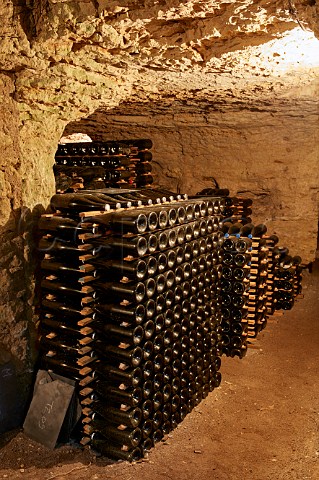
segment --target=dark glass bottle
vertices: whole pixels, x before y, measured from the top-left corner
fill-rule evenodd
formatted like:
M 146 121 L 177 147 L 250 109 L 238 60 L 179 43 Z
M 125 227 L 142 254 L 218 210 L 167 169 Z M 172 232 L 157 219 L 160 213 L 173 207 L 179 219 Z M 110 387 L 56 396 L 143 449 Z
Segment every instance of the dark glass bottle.
M 141 304 L 134 306 L 126 306 L 119 304 L 98 304 L 95 308 L 98 313 L 99 314 L 108 316 L 111 319 L 119 322 L 126 321 L 126 322 L 140 324 L 144 322 L 146 315 L 146 310 L 145 306 Z
M 105 293 L 117 298 L 122 301 L 123 300 L 127 300 L 133 302 L 141 303 L 145 296 L 146 292 L 146 288 L 143 282 L 134 283 L 108 282 L 98 281 L 93 283 L 97 291 L 94 295 L 98 302 L 105 298 Z
M 97 330 L 103 332 L 106 336 L 107 341 L 111 343 L 116 343 L 123 342 L 130 345 L 140 345 L 145 337 L 149 335 L 149 327 L 148 323 L 151 322 L 153 325 L 153 333 L 154 331 L 154 323 L 150 321 L 142 326 L 138 325 L 133 328 L 123 327 L 116 325 L 108 323 L 104 323 L 100 322 L 94 325 Z
M 123 362 L 130 366 L 135 367 L 139 366 L 143 358 L 143 350 L 139 347 L 129 348 L 125 349 L 117 346 L 107 344 L 103 341 L 97 339 L 94 344 L 94 349 L 101 354 L 107 357 L 113 361 Z M 145 349 L 145 343 L 144 345 L 144 351 Z
M 80 381 L 86 376 L 92 374 L 93 370 L 91 365 L 81 366 L 72 362 L 72 359 L 57 355 L 53 356 L 43 355 L 40 360 L 42 368 L 52 370 L 56 373 L 61 375 L 68 376 L 79 381 Z
M 60 319 L 67 318 L 65 319 L 71 320 L 75 322 L 80 321 L 87 317 L 91 317 L 93 315 L 93 311 L 91 307 L 87 306 L 81 305 L 77 308 L 70 306 L 66 303 L 56 302 L 58 301 L 53 301 L 45 299 L 42 299 L 41 303 L 44 308 L 49 311 L 59 316 Z
M 113 407 L 102 401 L 96 401 L 92 406 L 94 412 L 95 412 L 108 422 L 112 424 L 125 425 L 132 428 L 135 428 L 139 426 L 142 420 L 142 410 L 137 407 L 131 408 L 127 410 L 122 410 L 119 408 Z
M 68 325 L 70 324 L 54 319 L 44 317 L 41 321 L 41 325 L 46 328 L 55 331 L 59 331 L 70 338 L 70 341 L 75 338 L 81 339 L 81 338 L 86 336 L 90 336 L 95 332 L 89 325 L 84 327 Z
M 96 248 L 93 250 L 93 254 L 102 253 L 114 254 L 119 255 L 123 258 L 130 256 L 134 258 L 141 257 L 146 254 L 149 248 L 148 242 L 145 236 L 125 237 L 119 237 L 113 236 L 111 237 L 106 237 L 100 238 Z
M 143 372 L 140 367 L 132 368 L 134 369 L 129 368 L 121 369 L 106 363 L 102 361 L 98 361 L 94 364 L 94 368 L 97 373 L 107 380 L 111 382 L 120 382 L 124 384 L 129 386 L 136 387 L 140 385 L 142 381 L 143 377 Z
M 119 459 L 130 462 L 137 461 L 142 457 L 142 453 L 140 448 L 136 448 L 129 450 L 123 450 L 123 447 L 111 445 L 107 439 L 96 438 L 93 433 L 91 440 L 92 447 L 101 453 L 106 457 Z
M 118 280 L 125 277 L 132 280 L 144 280 L 148 272 L 148 268 L 147 264 L 144 259 L 139 259 L 134 261 L 116 260 L 109 260 L 101 258 L 90 260 L 91 264 L 98 269 L 100 277 L 106 278 L 110 276 L 112 277 L 112 280 Z
M 122 430 L 118 429 L 114 426 L 111 426 L 95 416 L 94 415 L 90 424 L 85 425 L 83 429 L 87 434 L 92 434 L 95 432 L 99 433 L 104 436 L 109 440 L 111 439 L 115 443 L 129 446 L 130 448 L 137 447 L 140 443 L 142 439 L 142 431 L 138 427 L 134 429 L 126 429 Z
M 97 381 L 94 386 L 95 392 L 103 398 L 107 402 L 111 404 L 125 404 L 134 407 L 139 406 L 142 402 L 143 395 L 141 387 L 134 387 L 123 390 L 123 389 L 111 386 L 109 383 L 101 381 Z

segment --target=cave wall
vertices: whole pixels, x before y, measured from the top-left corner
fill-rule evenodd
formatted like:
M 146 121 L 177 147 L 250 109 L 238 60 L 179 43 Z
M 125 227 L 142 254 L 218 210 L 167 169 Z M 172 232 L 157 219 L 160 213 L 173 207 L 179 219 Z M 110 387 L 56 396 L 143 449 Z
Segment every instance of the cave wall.
M 297 24 L 296 13 L 290 13 L 288 2 L 262 0 L 258 2 L 229 0 L 225 2 L 194 0 L 183 2 L 175 0 L 116 1 L 64 0 L 6 0 L 0 3 L 0 95 L 1 99 L 0 126 L 1 167 L 0 227 L 1 231 L 0 256 L 0 348 L 4 347 L 10 351 L 24 388 L 20 398 L 26 399 L 36 355 L 37 299 L 34 290 L 37 262 L 35 234 L 38 216 L 45 210 L 54 191 L 53 166 L 55 149 L 66 125 L 89 116 L 102 107 L 107 111 L 126 101 L 159 102 L 165 106 L 165 99 L 193 100 L 193 107 L 198 102 L 215 102 L 217 112 L 222 103 L 231 109 L 238 104 L 264 105 L 276 99 L 288 101 L 310 77 L 298 73 L 272 83 L 272 67 L 263 66 L 268 57 L 263 57 L 257 47 L 295 28 Z M 250 134 L 229 124 L 224 115 L 221 124 L 215 125 L 217 117 L 172 115 L 151 116 L 132 122 L 132 118 L 114 117 L 106 132 L 108 137 L 150 136 L 154 141 L 156 172 L 166 186 L 192 192 L 210 184 L 204 177 L 211 176 L 234 190 L 246 188 L 256 194 L 256 215 L 263 219 L 264 211 L 257 206 L 276 194 L 283 200 L 278 179 L 267 168 L 267 186 L 261 182 L 261 166 L 253 177 L 247 169 L 256 147 L 262 145 L 250 116 Z M 303 158 L 308 166 L 314 161 L 313 138 L 308 142 L 298 113 L 287 134 L 282 126 L 276 140 L 277 149 L 288 148 L 298 135 L 292 153 L 293 162 L 297 164 L 297 155 Z M 317 29 L 318 6 L 312 2 L 298 0 L 294 4 L 303 23 Z M 293 215 L 300 216 L 300 208 L 292 193 L 283 204 L 287 227 Z M 299 168 L 302 172 L 299 180 L 291 179 L 291 190 L 300 184 L 306 189 L 316 181 L 309 171 Z M 241 179 L 226 171 L 226 163 L 233 165 L 241 160 Z M 263 139 L 270 144 L 272 123 L 262 129 Z M 314 249 L 308 228 L 306 236 L 307 254 Z M 191 138 L 197 143 L 197 154 L 193 153 Z M 285 167 L 278 162 L 275 170 L 280 173 Z M 193 155 L 199 174 L 194 176 Z M 236 140 L 234 148 L 230 148 L 229 139 Z M 249 58 L 251 45 L 253 50 L 253 62 Z M 315 205 L 308 199 L 305 208 Z M 266 196 L 259 195 L 261 189 L 266 189 Z M 207 160 L 207 168 L 200 163 L 203 159 Z M 181 165 L 185 165 L 186 174 L 182 173 Z M 255 69 L 256 60 L 262 69 Z M 283 155 L 278 155 L 279 161 L 283 161 Z M 309 215 L 314 219 L 314 209 Z M 289 173 L 296 170 L 289 166 Z M 310 126 L 310 137 L 314 129 Z
M 79 131 L 86 133 L 94 139 L 149 138 L 153 139 L 153 171 L 156 182 L 175 191 L 193 194 L 205 188 L 214 186 L 214 178 L 221 188 L 229 188 L 231 195 L 241 194 L 253 199 L 253 221 L 266 223 L 270 232 L 279 235 L 281 244 L 289 247 L 294 254 L 301 255 L 305 263 L 313 261 L 317 245 L 319 172 L 317 167 L 319 158 L 317 116 L 311 109 L 307 112 L 305 105 L 302 110 L 295 109 L 293 113 L 276 112 L 230 111 L 224 113 L 208 112 L 203 114 L 173 113 L 169 110 L 162 114 L 152 114 L 146 105 L 139 105 L 130 115 L 114 115 L 96 112 L 90 119 L 72 123 L 66 127 L 65 134 L 69 134 Z M 127 109 L 122 107 L 123 113 Z
M 9 357 L 17 371 L 22 385 L 21 397 L 22 405 L 27 395 L 26 386 L 30 379 L 25 382 L 31 368 L 31 321 L 32 317 L 31 308 L 33 292 L 32 281 L 32 261 L 30 257 L 28 225 L 30 221 L 29 211 L 22 208 L 21 153 L 19 147 L 19 112 L 17 106 L 12 97 L 14 90 L 14 76 L 0 74 L 0 96 L 1 100 L 0 131 L 1 154 L 0 161 L 0 232 L 1 236 L 0 253 L 0 358 L 4 350 L 10 352 Z

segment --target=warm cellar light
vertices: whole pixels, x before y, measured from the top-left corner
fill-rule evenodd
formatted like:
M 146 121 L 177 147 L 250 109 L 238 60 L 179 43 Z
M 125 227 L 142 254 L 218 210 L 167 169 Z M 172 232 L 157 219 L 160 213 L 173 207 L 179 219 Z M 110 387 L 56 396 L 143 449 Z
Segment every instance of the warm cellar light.
M 278 70 L 285 71 L 292 68 L 305 67 L 309 68 L 319 66 L 319 41 L 312 32 L 304 30 L 299 27 L 285 33 L 281 38 L 269 42 L 261 46 L 261 52 L 263 56 L 268 56 L 268 61 L 272 60 L 272 64 L 275 61 Z

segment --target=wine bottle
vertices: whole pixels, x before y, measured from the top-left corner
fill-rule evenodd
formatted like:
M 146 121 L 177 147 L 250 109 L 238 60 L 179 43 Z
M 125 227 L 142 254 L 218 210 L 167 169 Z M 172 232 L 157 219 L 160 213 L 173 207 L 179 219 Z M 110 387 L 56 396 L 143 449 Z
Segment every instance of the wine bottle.
M 112 201 L 104 195 L 100 193 L 96 192 L 85 191 L 80 193 L 71 193 L 57 194 L 52 197 L 50 202 L 51 208 L 55 211 L 67 212 L 69 211 L 80 212 L 93 210 L 100 211 L 104 211 L 121 207 L 121 203 Z
M 94 434 L 91 437 L 91 443 L 92 447 L 107 457 L 112 458 L 124 460 L 130 462 L 137 461 L 142 458 L 142 453 L 140 448 L 136 448 L 128 450 L 123 450 L 123 448 L 119 446 L 118 447 L 110 444 L 108 440 L 100 438 L 95 437 Z
M 267 229 L 266 225 L 262 224 L 257 224 L 253 229 L 251 235 L 252 233 L 252 237 L 261 237 L 266 234 L 267 230 Z
M 145 306 L 141 304 L 134 306 L 126 306 L 119 304 L 99 304 L 94 307 L 97 313 L 94 318 L 101 321 L 101 315 L 106 315 L 112 320 L 119 322 L 127 322 L 130 324 L 134 323 L 139 324 L 143 323 L 146 317 L 146 310 Z
M 63 336 L 64 335 L 70 336 L 70 340 L 73 337 L 80 338 L 91 335 L 95 332 L 90 326 L 86 326 L 82 328 L 75 326 L 69 325 L 63 321 L 53 320 L 49 318 L 45 317 L 41 321 L 41 325 L 50 329 L 54 331 L 58 331 L 63 332 Z
M 95 255 L 102 252 L 106 254 L 119 255 L 123 258 L 127 256 L 134 257 L 141 257 L 146 254 L 146 253 L 149 248 L 148 242 L 145 236 L 125 237 L 119 237 L 114 236 L 110 237 L 101 237 L 93 250 L 93 255 Z
M 109 442 L 111 438 L 113 442 L 122 445 L 126 445 L 131 448 L 139 445 L 142 439 L 142 431 L 138 427 L 133 429 L 128 428 L 121 430 L 115 427 L 108 424 L 104 421 L 98 418 L 98 416 L 94 414 L 91 422 L 85 425 L 83 429 L 86 434 L 92 434 L 97 432 L 104 436 Z
M 84 244 L 86 243 L 79 244 L 75 244 L 71 242 L 61 241 L 55 238 L 48 238 L 42 237 L 39 242 L 38 246 L 38 250 L 47 254 L 54 255 L 67 255 L 70 260 L 74 258 L 80 263 L 81 257 L 92 253 L 94 248 L 92 244 Z
M 110 277 L 114 280 L 118 280 L 124 277 L 131 280 L 144 280 L 148 274 L 148 265 L 145 259 L 140 258 L 136 260 L 131 261 L 121 260 L 109 260 L 101 258 L 97 258 L 90 261 L 90 262 L 97 270 L 98 274 L 101 278 L 105 278 Z
M 121 348 L 117 346 L 107 344 L 100 340 L 96 340 L 94 345 L 94 349 L 99 353 L 107 357 L 111 360 L 121 362 L 126 364 L 129 366 L 136 367 L 140 365 L 142 361 L 143 357 L 143 350 L 139 346 L 132 348 Z
M 46 310 L 55 314 L 59 314 L 59 317 L 72 320 L 77 321 L 83 320 L 84 318 L 92 316 L 94 311 L 91 307 L 80 304 L 78 309 L 65 303 L 46 299 L 42 297 L 41 303 L 42 307 Z
M 97 331 L 105 334 L 105 339 L 107 343 L 116 344 L 123 342 L 124 343 L 132 346 L 136 346 L 141 344 L 144 338 L 144 333 L 149 332 L 145 328 L 145 326 L 138 325 L 132 328 L 123 327 L 109 323 L 104 323 L 100 322 L 99 324 L 95 323 L 94 327 Z
M 66 355 L 81 357 L 88 354 L 92 352 L 92 348 L 90 344 L 93 340 L 89 337 L 84 337 L 82 341 L 76 338 L 69 338 L 59 334 L 41 329 L 41 333 L 39 345 L 40 350 L 47 351 L 55 351 L 62 352 Z
M 142 418 L 142 411 L 139 407 L 134 407 L 127 410 L 123 410 L 119 408 L 113 407 L 104 402 L 100 400 L 97 401 L 91 406 L 92 410 L 92 418 L 93 422 L 98 417 L 93 414 L 98 414 L 100 423 L 103 424 L 103 420 L 110 424 L 119 425 L 124 425 L 131 428 L 136 428 L 141 424 Z
M 115 387 L 106 382 L 100 380 L 95 383 L 94 388 L 95 392 L 103 398 L 106 403 L 115 404 L 125 404 L 130 406 L 135 407 L 139 406 L 142 402 L 142 398 L 143 396 L 141 387 L 130 387 L 124 390 L 125 389 Z
M 153 412 L 153 403 L 150 399 L 146 399 L 142 404 L 141 407 L 144 421 L 145 420 L 149 418 L 150 418 Z
M 125 385 L 136 387 L 140 385 L 142 381 L 143 377 L 143 372 L 140 367 L 136 367 L 132 369 L 128 367 L 124 368 L 118 368 L 109 364 L 107 364 L 103 361 L 99 360 L 94 364 L 94 368 L 96 372 L 102 376 L 106 380 L 113 382 L 119 382 Z
M 120 300 L 127 300 L 133 302 L 141 303 L 145 297 L 146 293 L 146 288 L 145 284 L 140 282 L 136 283 L 106 282 L 100 281 L 96 281 L 94 284 L 96 290 L 93 295 L 97 300 L 99 302 L 105 298 L 105 294 L 111 295 L 116 298 Z
M 53 356 L 43 355 L 40 360 L 42 368 L 49 370 L 52 370 L 58 374 L 71 377 L 76 380 L 80 381 L 86 376 L 93 372 L 93 368 L 91 364 L 83 366 L 75 363 L 70 358 L 66 358 L 62 355 L 57 355 Z

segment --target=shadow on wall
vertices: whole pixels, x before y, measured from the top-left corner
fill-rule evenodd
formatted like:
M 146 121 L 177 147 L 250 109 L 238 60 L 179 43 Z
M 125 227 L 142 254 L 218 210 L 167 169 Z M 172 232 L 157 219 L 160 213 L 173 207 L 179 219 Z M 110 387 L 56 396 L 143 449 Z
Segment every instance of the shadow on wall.
M 21 425 L 27 409 L 34 375 L 34 368 L 37 358 L 36 340 L 37 336 L 38 316 L 36 312 L 39 301 L 39 296 L 35 286 L 35 280 L 40 263 L 40 256 L 37 251 L 37 227 L 40 216 L 46 211 L 42 205 L 38 205 L 33 210 L 23 207 L 12 211 L 6 224 L 1 227 L 0 262 L 1 273 L 0 278 L 0 374 L 1 393 L 0 398 L 0 434 L 10 429 Z

